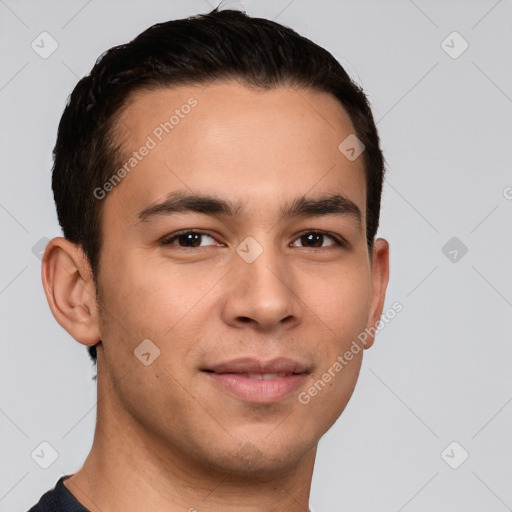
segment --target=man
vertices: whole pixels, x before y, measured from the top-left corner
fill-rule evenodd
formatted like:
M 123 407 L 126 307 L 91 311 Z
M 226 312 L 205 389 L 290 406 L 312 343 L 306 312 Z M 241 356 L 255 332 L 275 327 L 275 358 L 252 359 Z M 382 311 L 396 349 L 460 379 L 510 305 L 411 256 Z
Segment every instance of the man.
M 328 52 L 279 24 L 239 12 L 215 10 L 207 15 L 155 25 L 127 44 L 109 50 L 75 88 L 62 117 L 54 152 L 53 189 L 64 238 L 55 238 L 46 246 L 41 275 L 50 308 L 57 321 L 97 359 L 98 410 L 94 444 L 81 470 L 62 478 L 31 511 L 307 511 L 317 443 L 344 410 L 356 384 L 364 348 L 370 348 L 383 307 L 388 277 L 388 243 L 376 238 L 384 167 L 377 131 L 365 96 Z

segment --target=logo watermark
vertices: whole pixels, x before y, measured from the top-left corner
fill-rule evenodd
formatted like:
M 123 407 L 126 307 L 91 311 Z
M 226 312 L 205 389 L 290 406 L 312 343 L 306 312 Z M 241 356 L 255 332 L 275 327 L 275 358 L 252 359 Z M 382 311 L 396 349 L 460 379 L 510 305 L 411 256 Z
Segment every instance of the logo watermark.
M 311 401 L 311 398 L 317 396 L 336 375 L 340 373 L 349 363 L 367 344 L 368 337 L 373 337 L 395 318 L 397 314 L 403 310 L 403 305 L 396 300 L 389 309 L 385 311 L 378 322 L 374 326 L 367 328 L 358 335 L 352 342 L 351 347 L 341 355 L 338 356 L 336 361 L 331 365 L 313 385 L 309 387 L 307 391 L 303 391 L 298 394 L 298 399 L 301 404 L 306 405 Z
M 190 97 L 179 109 L 175 109 L 174 112 L 167 121 L 159 123 L 146 138 L 145 142 L 138 150 L 133 152 L 129 159 L 100 187 L 94 189 L 93 194 L 96 199 L 101 200 L 105 198 L 108 192 L 112 190 L 154 149 L 157 147 L 158 143 L 162 141 L 191 111 L 198 103 L 194 97 Z

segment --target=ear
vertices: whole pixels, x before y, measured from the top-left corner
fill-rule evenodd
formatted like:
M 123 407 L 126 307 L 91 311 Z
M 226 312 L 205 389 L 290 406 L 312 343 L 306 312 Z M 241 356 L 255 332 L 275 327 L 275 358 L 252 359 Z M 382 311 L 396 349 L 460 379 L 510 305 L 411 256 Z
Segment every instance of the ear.
M 365 341 L 364 348 L 370 348 L 374 342 L 376 331 L 376 327 L 380 320 L 384 305 L 386 291 L 389 278 L 389 243 L 384 239 L 379 238 L 374 241 L 372 253 L 371 277 L 372 281 L 372 291 L 367 329 L 368 336 Z
M 90 266 L 88 260 L 81 247 L 60 236 L 51 240 L 46 247 L 42 262 L 42 281 L 47 300 L 53 315 L 59 324 L 75 339 L 85 345 L 93 346 L 100 341 L 99 317 L 96 296 L 96 291 Z

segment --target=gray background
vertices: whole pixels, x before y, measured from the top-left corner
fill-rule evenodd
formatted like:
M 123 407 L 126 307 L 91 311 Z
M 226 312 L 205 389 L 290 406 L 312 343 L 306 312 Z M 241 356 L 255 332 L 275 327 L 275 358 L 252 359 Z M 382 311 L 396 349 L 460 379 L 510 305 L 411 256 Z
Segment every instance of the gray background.
M 380 234 L 391 243 L 391 276 L 386 307 L 399 300 L 404 310 L 381 331 L 373 348 L 366 353 L 358 386 L 343 416 L 320 442 L 310 501 L 315 511 L 512 511 L 512 395 L 511 376 L 512 238 L 512 143 L 512 1 L 324 1 L 245 1 L 247 13 L 274 19 L 293 28 L 330 50 L 363 86 L 371 98 L 389 169 L 384 195 Z M 0 1 L 0 120 L 2 263 L 0 267 L 1 347 L 0 370 L 1 387 L 0 416 L 1 443 L 0 510 L 13 512 L 26 510 L 63 475 L 77 471 L 91 446 L 95 416 L 95 374 L 84 348 L 59 327 L 49 311 L 40 281 L 40 261 L 36 254 L 42 238 L 60 235 L 50 188 L 51 154 L 62 109 L 78 78 L 89 72 L 96 58 L 110 46 L 125 42 L 155 22 L 206 12 L 215 6 L 204 1 Z M 59 43 L 56 51 L 44 60 L 30 45 L 45 30 Z M 46 470 L 39 465 L 51 462 L 51 450 L 39 444 L 46 440 L 59 456 Z M 460 55 L 465 43 L 457 36 L 446 37 L 456 30 L 470 46 Z M 464 449 L 470 457 L 456 470 L 463 458 Z M 442 249 L 453 236 L 455 245 Z

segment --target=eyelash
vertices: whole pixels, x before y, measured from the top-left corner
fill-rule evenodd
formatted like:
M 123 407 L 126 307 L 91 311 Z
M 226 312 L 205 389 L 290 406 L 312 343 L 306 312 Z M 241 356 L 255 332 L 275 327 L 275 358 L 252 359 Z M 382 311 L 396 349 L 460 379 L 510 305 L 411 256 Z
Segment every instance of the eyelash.
M 210 233 L 200 230 L 190 229 L 186 229 L 188 230 L 183 230 L 166 237 L 161 240 L 161 245 L 165 246 L 168 245 L 173 245 L 173 242 L 181 236 L 188 234 L 195 234 L 207 236 L 215 240 L 215 239 Z M 299 239 L 306 235 L 311 234 L 315 234 L 322 235 L 329 238 L 339 247 L 346 247 L 347 243 L 343 240 L 338 238 L 334 235 L 320 230 L 311 230 L 300 233 L 294 240 L 294 242 Z M 202 247 L 195 247 L 177 246 L 183 249 L 199 249 Z M 311 249 L 326 249 L 323 247 L 311 247 Z M 326 247 L 332 247 L 331 245 Z

